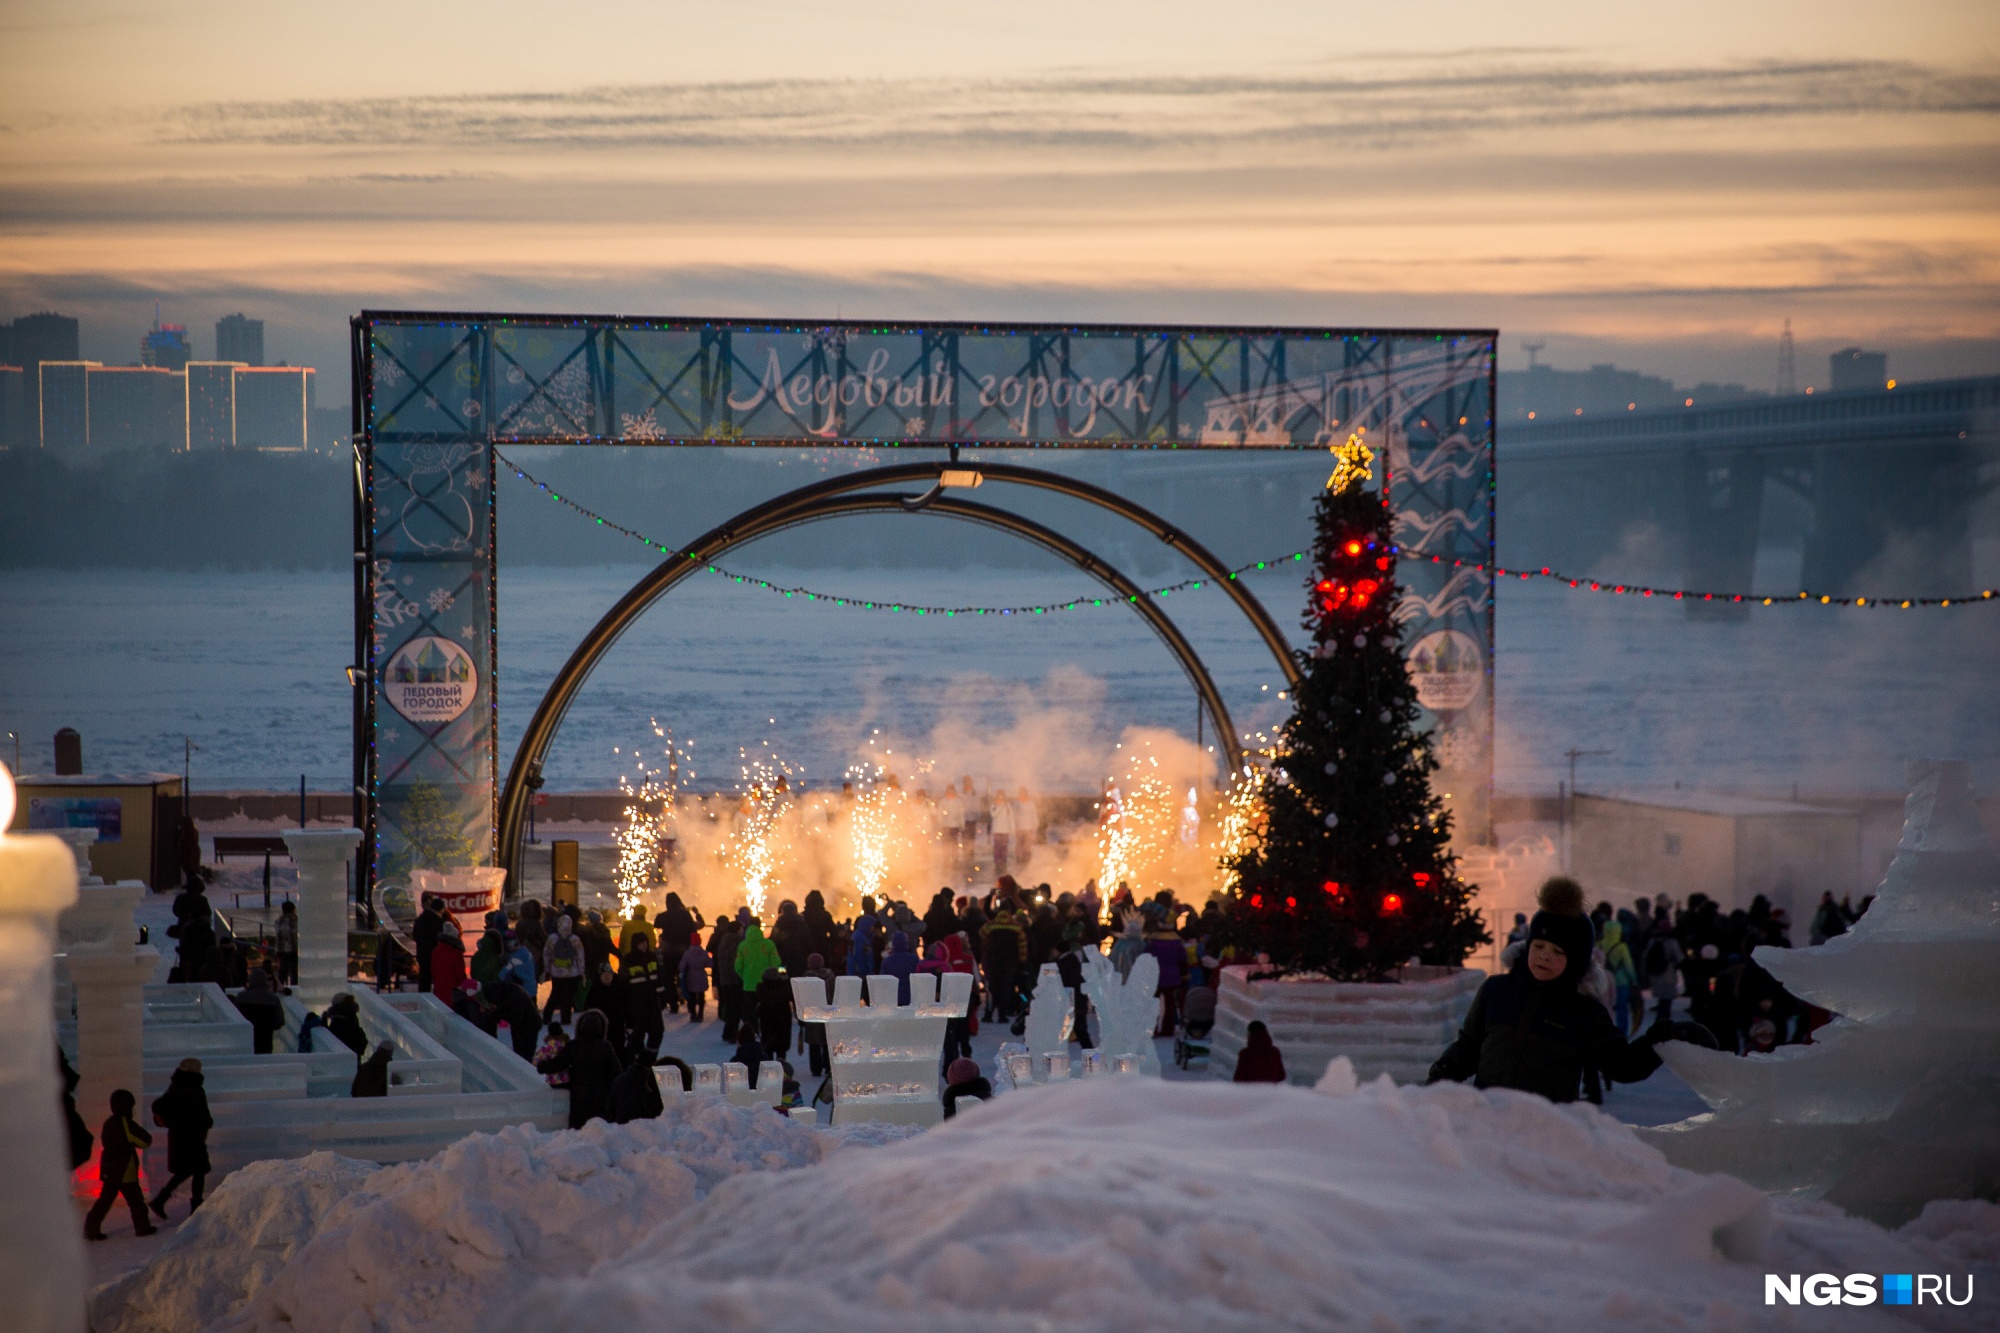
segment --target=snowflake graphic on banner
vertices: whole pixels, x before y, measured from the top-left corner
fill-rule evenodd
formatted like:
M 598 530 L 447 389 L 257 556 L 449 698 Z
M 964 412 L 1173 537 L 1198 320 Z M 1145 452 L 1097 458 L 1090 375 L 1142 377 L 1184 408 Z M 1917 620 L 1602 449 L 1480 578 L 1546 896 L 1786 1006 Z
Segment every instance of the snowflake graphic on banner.
M 621 414 L 621 437 L 626 439 L 643 440 L 657 440 L 666 438 L 666 433 L 656 420 L 656 411 L 650 408 L 640 416 L 628 413 Z
M 433 589 L 426 598 L 427 604 L 432 612 L 441 612 L 450 608 L 453 604 L 455 599 L 451 593 L 443 589 Z

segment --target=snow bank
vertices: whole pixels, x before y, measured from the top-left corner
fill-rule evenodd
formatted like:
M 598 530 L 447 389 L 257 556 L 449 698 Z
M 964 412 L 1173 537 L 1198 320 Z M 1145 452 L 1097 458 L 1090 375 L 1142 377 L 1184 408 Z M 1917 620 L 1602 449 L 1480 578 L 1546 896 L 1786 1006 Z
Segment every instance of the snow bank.
M 1895 1234 L 1822 1205 L 1778 1206 L 1740 1181 L 1680 1171 L 1604 1114 L 1512 1092 L 1330 1081 L 1324 1091 L 1107 1078 L 1023 1091 L 900 1145 L 837 1157 L 818 1170 L 736 1178 L 585 1279 L 541 1283 L 498 1327 L 523 1332 L 557 1330 L 790 1327 L 804 1309 L 817 1330 L 1215 1330 L 1554 1327 L 1686 1328 L 1792 1325 L 1819 1312 L 1763 1305 L 1764 1272 L 1977 1272 L 1983 1293 L 2000 1280 L 1992 1255 L 2000 1207 L 1964 1203 Z M 1991 1326 L 1990 1296 L 1982 1310 L 1838 1309 L 1841 1328 Z
M 1358 1082 L 1338 1060 L 1317 1090 L 1112 1077 L 1027 1089 L 921 1134 L 876 1124 L 829 1132 L 709 1098 L 677 1100 L 661 1120 L 544 1134 L 523 1128 L 469 1138 L 428 1162 L 373 1169 L 326 1155 L 239 1172 L 145 1270 L 101 1292 L 93 1311 L 98 1333 L 515 1331 L 793 1328 L 804 1314 L 816 1333 L 1158 1330 L 1820 1327 L 1989 1328 L 2000 1279 L 2000 1206 L 1938 1202 L 1897 1233 L 1820 1204 L 1778 1204 L 1736 1179 L 1681 1171 L 1603 1113 L 1507 1091 Z M 1819 1310 L 1763 1305 L 1763 1273 L 1972 1273 L 1980 1296 L 1971 1307 Z
M 231 1175 L 149 1265 L 98 1291 L 91 1305 L 95 1333 L 190 1333 L 198 1328 L 318 1330 L 482 1330 L 541 1278 L 582 1274 L 598 1261 L 626 1255 L 639 1239 L 734 1175 L 815 1166 L 849 1147 L 892 1142 L 912 1131 L 872 1125 L 846 1130 L 813 1129 L 759 1108 L 736 1107 L 711 1096 L 672 1101 L 662 1118 L 615 1127 L 597 1121 L 579 1131 L 540 1132 L 525 1126 L 465 1138 L 430 1160 L 381 1168 L 324 1153 L 290 1161 L 260 1163 Z

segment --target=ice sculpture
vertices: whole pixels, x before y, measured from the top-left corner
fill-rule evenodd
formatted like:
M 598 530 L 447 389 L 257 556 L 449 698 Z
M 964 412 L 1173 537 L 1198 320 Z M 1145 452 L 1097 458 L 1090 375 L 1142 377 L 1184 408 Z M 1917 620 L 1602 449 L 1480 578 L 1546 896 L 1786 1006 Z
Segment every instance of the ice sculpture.
M 1927 1199 L 1987 1192 L 2000 1161 L 2000 856 L 1987 844 L 1974 806 L 1964 761 L 1911 762 L 1903 835 L 1876 899 L 1849 933 L 1810 949 L 1758 948 L 1754 958 L 1791 992 L 1840 1016 L 1805 1045 L 1744 1057 L 1678 1043 L 1662 1044 L 1660 1054 L 1713 1108 L 1711 1113 L 1646 1133 L 1673 1161 L 1694 1169 L 1728 1171 L 1764 1188 L 1820 1197 L 1890 1226 L 1912 1218 Z
M 75 862 L 69 850 L 53 838 L 6 833 L 15 809 L 11 776 L 0 766 L 0 1002 L 9 1018 L 0 1028 L 0 1114 L 8 1128 L 0 1143 L 0 1280 L 5 1286 L 9 1326 L 63 1333 L 83 1330 L 86 1269 L 67 1180 L 68 1142 L 60 1111 L 60 1091 L 53 1055 L 55 1032 L 49 999 L 56 920 L 77 899 Z
M 310 1008 L 319 1009 L 330 1003 L 334 995 L 348 989 L 348 933 L 350 922 L 350 864 L 363 834 L 361 829 L 351 828 L 287 829 L 281 833 L 298 868 L 298 980 L 293 990 Z
M 1025 1025 L 1026 1045 L 1036 1058 L 1036 1066 L 1038 1073 L 1047 1054 L 1059 1051 L 1066 1053 L 1074 1007 L 1067 987 L 1063 986 L 1059 967 L 1052 962 L 1041 965 Z
M 971 996 L 972 975 L 957 972 L 943 974 L 917 973 L 910 976 L 911 1005 L 894 1004 L 899 989 L 896 978 L 884 975 L 868 978 L 867 993 L 879 1001 L 863 1005 L 861 977 L 836 977 L 833 1001 L 828 1004 L 823 981 L 811 977 L 793 978 L 794 998 L 802 1021 L 825 1023 L 834 1099 L 832 1124 L 866 1121 L 929 1125 L 943 1119 L 938 1080 L 945 1024 L 966 1012 Z
M 736 1062 L 691 1065 L 695 1085 L 690 1089 L 684 1088 L 678 1066 L 667 1064 L 653 1065 L 655 1079 L 663 1100 L 670 1100 L 685 1095 L 704 1094 L 719 1095 L 734 1105 L 776 1107 L 781 1100 L 784 1077 L 781 1061 L 768 1060 L 760 1063 L 756 1088 L 750 1087 L 748 1066 Z
M 1118 1072 L 1137 1072 L 1157 1077 L 1161 1072 L 1153 1035 L 1157 1012 L 1158 960 L 1150 954 L 1139 955 L 1123 983 L 1107 956 L 1087 949 L 1083 956 L 1083 990 L 1098 1018 L 1099 1034 L 1098 1047 Z

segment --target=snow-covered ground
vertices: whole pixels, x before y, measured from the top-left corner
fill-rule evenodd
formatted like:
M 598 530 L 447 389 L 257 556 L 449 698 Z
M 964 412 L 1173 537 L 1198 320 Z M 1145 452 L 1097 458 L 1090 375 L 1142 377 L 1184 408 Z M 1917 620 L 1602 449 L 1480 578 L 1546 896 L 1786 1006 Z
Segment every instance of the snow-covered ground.
M 1680 1172 L 1607 1115 L 1514 1092 L 1329 1080 L 1322 1090 L 1115 1078 L 1013 1092 L 926 1133 L 876 1132 L 857 1146 L 770 1114 L 705 1098 L 677 1104 L 658 1122 L 541 1134 L 521 1129 L 467 1140 L 430 1161 L 370 1171 L 325 1155 L 238 1172 L 148 1266 L 98 1295 L 98 1333 L 166 1333 L 170 1330 L 570 1330 L 702 1328 L 931 1331 L 1377 1329 L 1989 1328 L 2000 1264 L 2000 1206 L 1944 1203 L 1894 1234 L 1822 1206 L 1775 1203 L 1736 1180 Z M 1764 1273 L 1947 1272 L 1989 1294 L 1965 1309 L 1766 1307 Z

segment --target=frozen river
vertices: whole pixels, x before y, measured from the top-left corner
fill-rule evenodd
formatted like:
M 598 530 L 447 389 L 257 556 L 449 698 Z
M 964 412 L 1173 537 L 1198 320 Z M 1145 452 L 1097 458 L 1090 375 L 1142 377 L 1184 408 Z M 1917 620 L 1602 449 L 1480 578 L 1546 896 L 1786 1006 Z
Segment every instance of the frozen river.
M 1553 791 L 1566 747 L 1611 751 L 1582 768 L 1586 787 L 1675 781 L 1767 791 L 1901 788 L 1901 760 L 1923 752 L 1970 757 L 1983 789 L 2000 779 L 2000 606 L 1935 612 L 1762 607 L 1741 623 L 1693 622 L 1674 604 L 1506 582 L 1498 595 L 1499 784 L 1503 791 Z M 700 786 L 731 784 L 739 748 L 771 743 L 815 780 L 832 780 L 876 732 L 920 750 L 948 732 L 1003 732 L 1025 746 L 1105 748 L 1130 723 L 1194 731 L 1193 690 L 1137 617 L 1116 608 L 1036 617 L 947 619 L 840 609 L 701 577 L 653 610 L 608 657 L 571 712 L 548 769 L 554 790 L 613 786 L 627 761 L 612 749 L 648 740 L 653 716 L 694 743 Z M 66 724 L 82 731 L 88 768 L 180 770 L 184 736 L 193 737 L 196 788 L 287 788 L 304 776 L 317 791 L 345 788 L 349 763 L 350 583 L 333 573 L 195 574 L 106 571 L 13 571 L 0 585 L 0 728 L 21 732 L 29 768 L 47 767 L 51 733 Z M 504 568 L 500 584 L 502 765 L 545 684 L 581 634 L 642 572 L 623 565 L 586 569 Z M 842 594 L 944 604 L 1015 604 L 1084 594 L 1090 583 L 1074 571 L 762 570 L 765 575 Z M 1177 594 L 1168 605 L 1214 673 L 1242 729 L 1280 718 L 1275 665 L 1220 593 Z M 1254 584 L 1281 622 L 1291 622 L 1302 591 L 1291 571 Z

